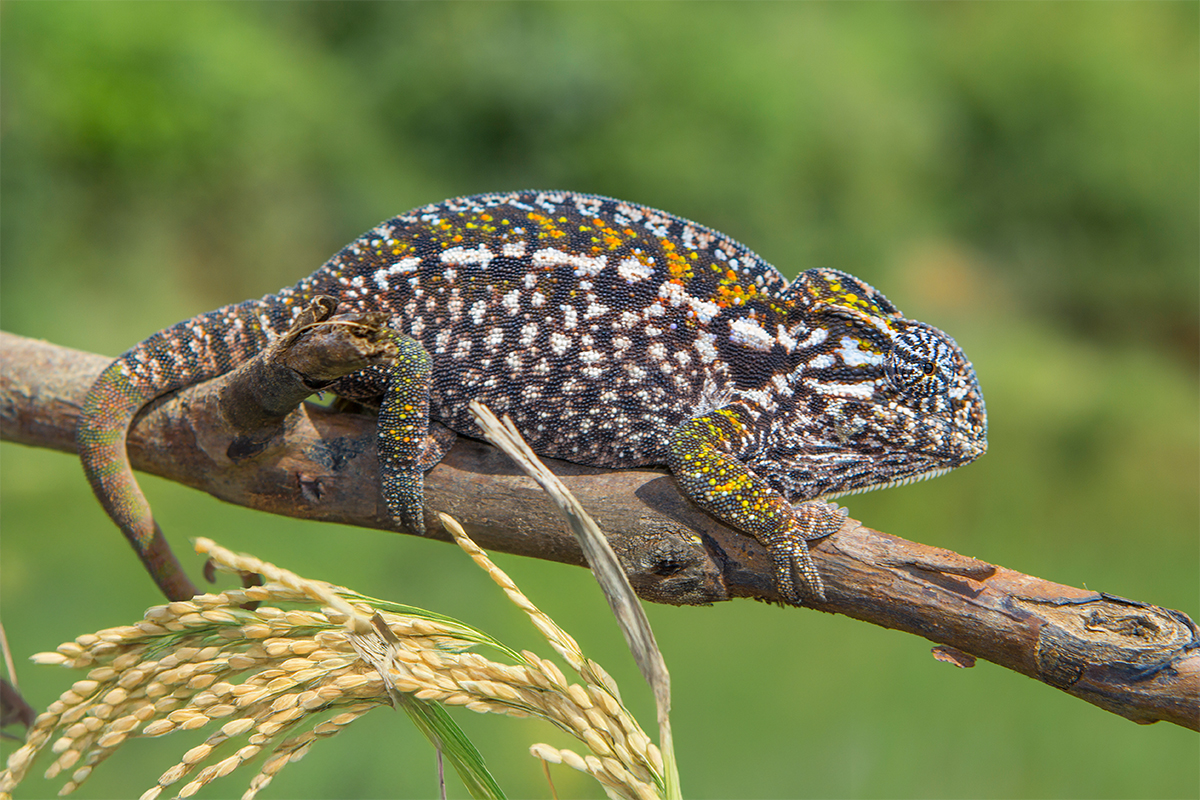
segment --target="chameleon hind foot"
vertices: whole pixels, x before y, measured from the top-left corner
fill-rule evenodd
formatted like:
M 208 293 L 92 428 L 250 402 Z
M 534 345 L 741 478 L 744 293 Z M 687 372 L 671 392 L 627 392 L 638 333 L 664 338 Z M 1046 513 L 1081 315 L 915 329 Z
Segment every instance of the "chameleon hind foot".
M 807 542 L 834 534 L 841 528 L 848 515 L 847 510 L 821 501 L 812 501 L 793 507 L 797 525 L 778 533 L 762 535 L 760 540 L 766 546 L 773 561 L 777 585 L 784 598 L 795 604 L 801 604 L 805 598 L 826 599 L 822 580 L 808 548 Z
M 441 461 L 457 439 L 457 434 L 440 423 L 430 422 L 428 431 L 421 443 L 418 457 L 412 462 L 387 461 L 389 468 L 384 468 L 385 461 L 381 461 L 381 475 L 382 493 L 393 520 L 406 530 L 424 536 L 425 528 L 423 514 L 424 497 L 423 484 L 424 473 L 436 466 Z M 386 448 L 383 442 L 386 433 L 380 428 L 381 448 Z
M 378 451 L 382 493 L 393 520 L 406 530 L 421 536 L 425 531 L 423 515 L 424 500 L 422 463 L 430 458 L 438 458 L 445 453 L 444 440 L 435 435 L 431 441 L 429 419 L 429 389 L 431 381 L 431 358 L 418 341 L 399 333 L 392 333 L 396 351 L 393 364 L 388 374 L 388 383 L 380 407 L 378 425 Z M 426 459 L 426 450 L 434 451 Z

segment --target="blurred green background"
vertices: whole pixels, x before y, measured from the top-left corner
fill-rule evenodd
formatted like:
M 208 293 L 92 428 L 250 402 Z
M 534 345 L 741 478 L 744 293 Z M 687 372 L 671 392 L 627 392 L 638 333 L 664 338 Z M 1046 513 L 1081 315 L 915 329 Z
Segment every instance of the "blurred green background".
M 990 453 L 976 464 L 935 481 L 850 499 L 851 513 L 873 527 L 1030 573 L 1186 611 L 1200 612 L 1198 316 L 1200 93 L 1196 3 L 931 4 L 401 3 L 4 3 L 1 8 L 0 322 L 6 330 L 112 356 L 175 320 L 291 284 L 378 220 L 452 195 L 519 188 L 575 188 L 653 205 L 717 228 L 746 243 L 789 276 L 814 265 L 847 269 L 879 287 L 907 314 L 951 331 L 975 363 L 990 409 Z M 986 662 L 966 671 L 933 660 L 926 641 L 838 617 L 741 601 L 712 608 L 649 608 L 674 681 L 674 727 L 685 794 L 692 797 L 1195 797 L 1200 785 L 1196 734 L 1164 723 L 1143 728 Z M 2 617 L 18 659 L 91 630 L 132 621 L 157 599 L 150 582 L 97 505 L 71 456 L 8 445 L 2 447 Z M 459 616 L 517 646 L 547 648 L 456 548 L 406 537 L 268 517 L 147 477 L 142 483 L 177 550 L 201 534 L 312 576 Z M 425 797 L 435 792 L 433 756 L 404 719 L 381 709 L 281 773 L 267 797 Z M 616 677 L 645 726 L 653 728 L 653 708 L 588 573 L 575 568 L 500 556 L 500 563 Z M 573 747 L 545 724 L 457 713 L 511 797 L 550 795 L 540 766 L 525 750 L 535 740 Z M 136 797 L 199 736 L 176 735 L 129 745 L 85 784 L 82 797 Z M 44 708 L 75 676 L 17 661 L 22 690 Z M 566 767 L 553 770 L 559 797 L 601 797 L 600 787 Z M 220 780 L 205 797 L 239 796 L 252 772 Z M 17 796 L 44 797 L 58 790 L 36 771 Z

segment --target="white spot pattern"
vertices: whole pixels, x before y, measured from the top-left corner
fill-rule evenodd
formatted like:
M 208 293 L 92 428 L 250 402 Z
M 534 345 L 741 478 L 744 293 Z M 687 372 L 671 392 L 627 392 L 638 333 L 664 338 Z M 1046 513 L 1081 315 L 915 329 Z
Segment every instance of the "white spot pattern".
M 598 275 L 607 264 L 607 258 L 603 256 L 587 256 L 567 253 L 555 248 L 544 248 L 536 251 L 532 254 L 532 261 L 535 266 L 545 267 L 566 266 L 574 267 L 576 276 L 588 275 L 593 276 Z
M 741 318 L 730 322 L 730 342 L 761 352 L 769 352 L 776 343 L 775 339 L 755 321 L 751 319 Z

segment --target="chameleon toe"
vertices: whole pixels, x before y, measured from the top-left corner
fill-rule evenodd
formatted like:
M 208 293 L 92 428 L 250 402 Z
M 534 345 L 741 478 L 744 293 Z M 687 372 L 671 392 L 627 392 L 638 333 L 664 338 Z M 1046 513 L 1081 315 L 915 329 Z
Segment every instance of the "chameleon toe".
M 802 605 L 804 601 L 814 599 L 822 601 L 826 599 L 823 582 L 809 551 L 805 537 L 790 531 L 767 540 L 766 545 L 773 562 L 777 587 L 783 598 L 796 605 Z

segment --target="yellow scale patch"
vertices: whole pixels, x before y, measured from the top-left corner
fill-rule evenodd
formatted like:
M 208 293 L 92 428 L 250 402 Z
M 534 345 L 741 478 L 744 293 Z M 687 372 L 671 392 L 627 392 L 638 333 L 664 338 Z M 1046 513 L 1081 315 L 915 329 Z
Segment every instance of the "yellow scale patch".
M 725 308 L 741 305 L 756 297 L 760 294 L 757 286 L 752 283 L 747 285 L 740 282 L 737 272 L 732 269 L 726 269 L 720 280 L 716 291 L 718 295 L 714 299 L 718 306 Z M 713 269 L 717 271 L 722 270 L 719 266 L 714 264 Z
M 485 212 L 468 214 L 459 212 L 456 220 L 443 218 L 432 229 L 435 233 L 439 234 L 435 240 L 438 246 L 443 250 L 471 241 L 480 241 L 486 236 L 490 236 L 500 230 L 493 215 Z M 392 249 L 392 255 L 400 255 L 411 250 L 411 242 L 396 243 L 395 240 L 389 240 L 389 244 L 397 244 L 404 249 Z M 507 220 L 502 220 L 500 224 L 509 224 Z
M 538 212 L 530 212 L 527 217 L 539 226 L 540 229 L 537 235 L 539 239 L 557 239 L 565 237 L 569 235 L 556 224 L 554 220 L 547 216 Z M 567 222 L 567 217 L 560 217 L 558 222 Z
M 597 217 L 590 220 L 592 226 L 582 225 L 578 229 L 583 232 L 595 231 L 596 235 L 590 237 L 592 242 L 591 252 L 596 255 L 606 251 L 612 251 L 622 247 L 627 241 L 622 238 L 622 234 L 629 239 L 637 238 L 637 233 L 629 228 L 619 231 L 605 223 L 603 219 Z
M 667 268 L 672 280 L 683 282 L 691 279 L 694 275 L 686 259 L 677 252 L 675 243 L 668 240 L 661 240 L 660 244 L 667 262 Z
M 846 288 L 841 281 L 835 278 L 825 280 L 825 286 L 818 286 L 815 280 L 809 294 L 816 299 L 862 312 L 873 317 L 886 318 L 887 314 L 874 302 Z

